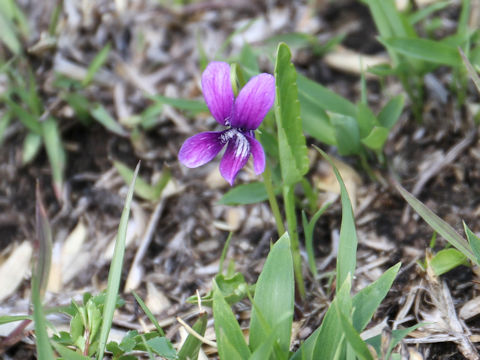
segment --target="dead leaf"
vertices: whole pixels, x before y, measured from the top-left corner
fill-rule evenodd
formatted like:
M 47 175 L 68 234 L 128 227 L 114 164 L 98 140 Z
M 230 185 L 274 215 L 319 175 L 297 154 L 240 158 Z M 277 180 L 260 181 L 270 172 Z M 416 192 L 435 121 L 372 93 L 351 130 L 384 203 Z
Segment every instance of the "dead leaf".
M 30 242 L 24 241 L 23 243 L 14 249 L 8 258 L 0 267 L 0 302 L 12 294 L 13 294 L 24 278 L 30 269 L 30 262 L 33 250 Z

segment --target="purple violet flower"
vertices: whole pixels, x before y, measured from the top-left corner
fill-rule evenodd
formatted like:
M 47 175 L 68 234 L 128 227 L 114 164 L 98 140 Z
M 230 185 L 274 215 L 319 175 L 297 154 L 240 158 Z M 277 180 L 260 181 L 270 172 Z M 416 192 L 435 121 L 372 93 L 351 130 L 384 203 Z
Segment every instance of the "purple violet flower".
M 219 167 L 221 175 L 232 185 L 238 173 L 245 165 L 252 153 L 254 170 L 257 175 L 263 173 L 265 166 L 265 156 L 262 146 L 255 138 L 254 132 L 259 126 L 274 103 L 275 95 L 275 80 L 272 75 L 263 73 L 251 78 L 241 90 L 235 100 L 230 77 L 230 66 L 224 62 L 211 62 L 202 75 L 202 85 L 205 101 L 211 113 L 217 122 L 229 128 L 219 132 L 203 132 L 187 139 L 182 146 L 178 156 L 181 163 L 190 168 L 198 167 L 210 161 L 227 145 L 226 149 Z

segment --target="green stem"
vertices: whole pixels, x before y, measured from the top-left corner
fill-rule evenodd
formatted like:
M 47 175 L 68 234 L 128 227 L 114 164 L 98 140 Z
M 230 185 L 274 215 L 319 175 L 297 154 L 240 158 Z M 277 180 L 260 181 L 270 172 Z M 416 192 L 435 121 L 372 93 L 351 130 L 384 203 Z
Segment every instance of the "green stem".
M 309 209 L 310 213 L 314 213 L 316 211 L 317 205 L 317 193 L 306 178 L 303 178 L 301 181 L 302 186 L 306 197 L 308 201 Z
M 294 186 L 285 185 L 283 188 L 283 192 L 284 202 L 288 228 L 291 242 L 291 249 L 293 261 L 294 268 L 294 272 L 298 290 L 302 299 L 304 299 L 306 294 L 304 282 L 302 272 L 302 268 L 300 251 L 298 234 L 297 229 L 297 220 L 296 216 L 295 207 Z
M 218 272 L 219 274 L 223 274 L 223 266 L 224 262 L 231 239 L 233 235 L 233 232 L 230 232 L 224 245 L 221 256 L 219 264 L 219 268 Z
M 276 198 L 272 182 L 271 171 L 268 165 L 267 165 L 263 174 L 264 183 L 267 193 L 270 206 L 276 221 L 278 236 L 282 236 L 285 232 L 283 221 Z

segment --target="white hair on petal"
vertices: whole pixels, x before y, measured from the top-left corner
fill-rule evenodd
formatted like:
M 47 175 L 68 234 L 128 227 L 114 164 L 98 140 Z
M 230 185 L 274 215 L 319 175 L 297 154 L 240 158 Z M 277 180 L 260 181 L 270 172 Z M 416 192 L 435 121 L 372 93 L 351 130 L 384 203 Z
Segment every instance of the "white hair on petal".
M 250 145 L 247 139 L 244 135 L 239 132 L 236 133 L 235 144 L 235 148 L 236 146 L 235 153 L 235 157 L 238 158 L 242 158 L 247 157 L 250 151 Z

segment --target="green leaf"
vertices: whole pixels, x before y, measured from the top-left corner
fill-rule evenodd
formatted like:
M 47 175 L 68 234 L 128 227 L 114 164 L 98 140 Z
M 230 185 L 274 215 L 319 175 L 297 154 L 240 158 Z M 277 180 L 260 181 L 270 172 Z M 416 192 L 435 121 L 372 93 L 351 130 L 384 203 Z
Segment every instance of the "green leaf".
M 95 104 L 90 112 L 93 118 L 96 120 L 109 131 L 120 136 L 126 137 L 129 135 L 122 126 L 113 118 L 111 116 L 107 110 L 100 104 Z
M 36 225 L 35 230 L 36 240 L 37 256 L 33 272 L 36 282 L 38 294 L 41 299 L 47 287 L 51 265 L 52 251 L 52 236 L 51 227 L 48 219 L 46 210 L 42 200 L 42 196 L 38 182 L 36 188 L 36 207 L 35 215 Z
M 337 258 L 337 284 L 343 284 L 347 278 L 353 276 L 356 265 L 356 260 L 357 238 L 352 206 L 350 200 L 347 190 L 341 176 L 330 157 L 323 151 L 315 146 L 315 147 L 330 164 L 333 168 L 336 177 L 341 189 L 342 217 L 340 232 L 339 248 Z
M 148 96 L 148 98 L 155 102 L 172 106 L 178 109 L 183 110 L 191 111 L 195 113 L 208 111 L 206 104 L 201 100 L 194 100 L 174 98 L 164 96 L 160 95 L 153 96 Z
M 356 115 L 356 106 L 346 99 L 314 81 L 300 74 L 298 74 L 297 80 L 299 97 L 301 102 L 308 99 L 317 104 L 324 110 L 353 117 Z
M 133 294 L 136 300 L 142 309 L 149 319 L 154 325 L 156 329 L 161 336 L 165 336 L 165 334 L 163 330 L 159 324 L 157 320 L 153 314 L 146 305 L 140 297 L 133 291 Z
M 415 330 L 420 327 L 425 325 L 424 323 L 420 323 L 405 329 L 401 329 L 393 330 L 392 333 L 392 339 L 389 345 L 385 359 L 390 359 L 390 355 L 394 348 L 399 344 L 401 340 L 405 337 L 411 332 Z
M 218 203 L 224 205 L 241 205 L 258 203 L 268 199 L 268 195 L 265 186 L 263 182 L 254 182 L 252 183 L 244 184 L 236 186 L 225 193 L 219 201 Z
M 420 21 L 421 21 L 429 16 L 435 12 L 436 12 L 443 9 L 451 4 L 451 1 L 437 1 L 433 3 L 418 10 L 414 12 L 408 16 L 408 20 L 411 25 L 414 25 Z
M 158 355 L 167 359 L 172 359 L 172 360 L 177 358 L 177 354 L 171 343 L 167 338 L 163 337 L 159 337 L 157 336 L 147 341 L 147 344 L 150 349 Z
M 466 67 L 470 77 L 474 83 L 477 89 L 477 91 L 480 95 L 480 77 L 479 77 L 477 72 L 473 67 L 469 60 L 466 56 L 464 52 L 459 47 L 459 52 Z
M 117 297 L 119 290 L 121 276 L 125 249 L 126 236 L 131 204 L 133 196 L 135 182 L 140 166 L 140 162 L 136 168 L 133 178 L 128 191 L 124 207 L 120 221 L 111 264 L 109 271 L 107 289 L 103 314 L 102 325 L 100 333 L 99 347 L 97 356 L 97 360 L 103 359 L 105 348 L 110 330 L 117 301 Z
M 341 310 L 337 302 L 334 305 L 336 309 L 337 315 L 340 319 L 340 323 L 343 329 L 343 331 L 348 342 L 354 350 L 358 358 L 365 360 L 374 360 L 365 342 L 361 338 L 359 334 L 355 329 L 347 316 L 344 313 L 342 308 Z
M 36 343 L 37 359 L 42 360 L 50 360 L 55 358 L 49 340 L 47 332 L 47 323 L 42 305 L 41 284 L 43 274 L 42 276 L 38 271 L 34 271 L 32 279 L 32 293 L 33 313 L 34 325 L 35 329 Z
M 314 100 L 305 96 L 299 91 L 299 97 L 301 109 L 302 126 L 305 132 L 316 139 L 328 145 L 336 145 L 335 131 L 325 110 Z
M 194 360 L 198 359 L 199 350 L 200 350 L 202 343 L 201 341 L 191 334 L 189 334 L 187 338 L 178 353 L 178 359 L 181 360 L 190 360 L 188 359 Z M 204 336 L 206 330 L 208 317 L 206 312 L 199 315 L 199 317 L 193 326 L 192 329 L 202 336 Z
M 42 142 L 42 136 L 32 132 L 28 132 L 26 136 L 23 143 L 22 156 L 22 165 L 30 164 L 29 163 L 34 160 L 41 148 Z
M 247 345 L 239 325 L 232 311 L 227 303 L 214 280 L 213 285 L 213 311 L 215 332 L 219 355 L 221 359 L 241 360 L 246 359 L 250 356 L 250 351 Z
M 110 54 L 111 47 L 110 43 L 107 43 L 94 58 L 88 68 L 87 73 L 85 77 L 82 82 L 82 86 L 87 86 L 93 80 L 95 75 L 102 66 L 104 65 L 108 58 L 109 52 Z
M 276 92 L 275 104 L 274 106 L 278 132 L 279 150 L 282 178 L 285 186 L 292 185 L 300 181 L 305 173 L 308 171 L 309 165 L 307 154 L 306 141 L 302 131 L 302 126 L 300 116 L 300 108 L 298 98 L 298 92 L 296 82 L 296 71 L 291 61 L 291 52 L 285 44 L 279 44 L 277 52 L 277 57 L 275 66 Z
M 340 155 L 344 155 L 343 156 L 355 154 L 357 155 L 361 153 L 361 148 L 359 128 L 356 120 L 352 117 L 339 114 L 331 114 L 331 121 L 335 129 L 335 133 L 338 150 Z
M 1 11 L 0 13 L 0 41 L 4 43 L 9 49 L 13 54 L 17 55 L 22 52 L 22 46 L 17 36 L 16 30 L 15 26 L 12 21 L 5 16 Z
M 395 38 L 382 39 L 386 45 L 398 52 L 414 59 L 418 59 L 437 64 L 448 65 L 455 67 L 459 66 L 461 62 L 461 58 L 456 48 L 444 44 L 433 40 L 420 38 L 416 39 L 408 38 Z
M 474 233 L 471 230 L 466 224 L 467 223 L 463 222 L 465 232 L 470 246 L 476 258 L 476 264 L 480 266 L 480 238 Z
M 269 359 L 272 352 L 274 348 L 276 338 L 276 334 L 275 333 L 271 333 L 269 337 L 254 351 L 249 359 L 250 360 L 264 360 Z
M 28 110 L 25 109 L 20 105 L 8 98 L 5 101 L 13 116 L 18 118 L 23 125 L 32 132 L 39 135 L 43 133 L 42 132 L 41 125 L 37 117 Z
M 288 233 L 285 233 L 273 246 L 267 258 L 262 271 L 256 284 L 254 300 L 254 306 L 251 313 L 250 332 L 250 348 L 254 351 L 260 347 L 269 337 L 271 333 L 275 333 L 280 348 L 284 351 L 288 351 L 290 345 L 290 341 L 294 304 L 294 282 L 293 263 Z
M 154 202 L 159 200 L 164 189 L 168 183 L 170 179 L 170 171 L 165 171 L 161 178 L 155 185 L 151 185 L 143 179 L 141 177 L 137 177 L 135 184 L 135 194 L 145 200 L 152 201 Z M 114 166 L 118 172 L 127 183 L 129 183 L 132 181 L 134 172 L 130 168 L 124 164 L 118 161 L 113 161 Z
M 401 186 L 400 184 L 396 183 L 395 186 L 402 196 L 423 219 L 428 224 L 439 234 L 471 260 L 476 263 L 477 260 L 468 242 L 461 236 L 447 223 L 439 217 L 431 210 Z
M 62 345 L 55 341 L 51 341 L 52 344 L 55 349 L 62 357 L 63 358 L 70 360 L 89 360 L 92 359 L 88 356 L 83 355 L 72 350 L 67 347 Z
M 375 126 L 371 131 L 369 135 L 361 140 L 362 143 L 369 148 L 373 150 L 378 151 L 382 150 L 385 143 L 388 138 L 389 132 L 388 128 L 383 127 Z
M 311 271 L 316 279 L 318 274 L 315 262 L 313 242 L 313 236 L 315 225 L 323 213 L 327 210 L 331 203 L 327 203 L 317 210 L 310 221 L 308 221 L 307 217 L 304 211 L 302 211 L 302 223 L 304 232 L 305 240 L 305 245 L 307 253 L 309 266 Z
M 0 116 L 0 147 L 3 143 L 3 139 L 4 139 L 5 132 L 12 120 L 10 114 L 7 112 Z
M 466 256 L 459 251 L 450 247 L 449 249 L 444 249 L 438 252 L 430 261 L 430 266 L 436 275 L 439 276 L 449 271 L 458 266 L 463 265 L 468 265 Z
M 218 289 L 221 293 L 225 301 L 230 305 L 232 305 L 238 302 L 247 297 L 247 290 L 252 292 L 255 290 L 255 286 L 249 286 L 246 282 L 244 276 L 240 273 L 236 273 L 231 276 L 227 276 L 223 274 L 220 274 L 215 277 L 215 282 Z M 203 306 L 212 306 L 213 302 L 213 290 L 206 295 L 201 298 L 201 302 Z M 198 298 L 195 294 L 195 296 L 188 297 L 187 302 L 196 304 L 198 302 Z
M 402 95 L 398 95 L 389 100 L 389 101 L 382 109 L 378 115 L 378 121 L 380 125 L 388 129 L 392 128 L 398 120 L 402 112 L 404 103 L 404 99 Z
M 349 276 L 340 287 L 334 300 L 330 305 L 320 327 L 310 336 L 300 349 L 302 352 L 296 351 L 304 356 L 299 357 L 295 357 L 295 360 L 304 358 L 309 359 L 336 359 L 339 353 L 345 350 L 345 344 L 343 330 L 336 309 L 337 304 L 344 311 L 348 313 L 351 311 L 350 293 L 351 287 L 351 280 Z
M 13 316 L 3 315 L 5 316 L 0 316 L 0 325 L 6 324 L 7 323 L 20 321 L 27 320 L 32 320 L 32 316 L 26 315 L 17 315 Z
M 359 291 L 354 297 L 352 302 L 353 304 L 353 309 L 352 322 L 355 329 L 360 333 L 366 327 L 378 307 L 389 291 L 396 276 L 400 268 L 401 264 L 399 263 L 390 268 L 384 273 L 373 283 Z
M 356 117 L 360 136 L 360 138 L 364 138 L 368 136 L 377 122 L 377 120 L 375 116 L 368 106 L 364 103 L 357 103 L 357 113 Z
M 253 76 L 259 73 L 260 71 L 258 64 L 257 57 L 251 46 L 246 42 L 245 42 L 240 53 L 239 62 L 247 71 L 250 76 Z
M 57 199 L 62 199 L 64 175 L 66 163 L 66 157 L 57 123 L 55 119 L 50 117 L 42 123 L 43 139 L 52 172 L 53 184 Z

